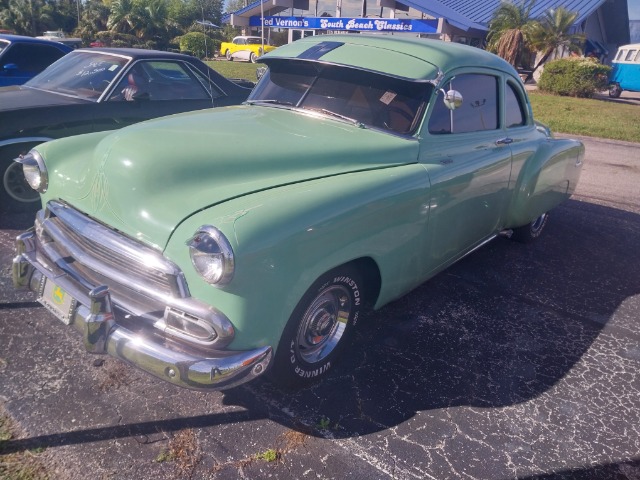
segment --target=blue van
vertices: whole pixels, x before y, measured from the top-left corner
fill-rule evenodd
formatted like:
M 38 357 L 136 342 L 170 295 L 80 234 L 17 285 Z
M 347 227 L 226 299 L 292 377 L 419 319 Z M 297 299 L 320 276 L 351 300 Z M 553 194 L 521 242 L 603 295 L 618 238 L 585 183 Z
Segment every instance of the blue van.
M 609 97 L 618 98 L 623 90 L 636 92 L 640 92 L 640 43 L 632 44 L 620 46 L 616 55 L 612 63 L 613 67 L 609 81 Z

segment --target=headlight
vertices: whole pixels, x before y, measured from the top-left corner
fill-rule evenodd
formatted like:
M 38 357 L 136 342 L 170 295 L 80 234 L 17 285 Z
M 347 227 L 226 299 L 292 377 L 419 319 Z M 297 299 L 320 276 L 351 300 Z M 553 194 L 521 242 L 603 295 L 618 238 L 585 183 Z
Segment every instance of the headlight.
M 213 285 L 223 285 L 228 283 L 232 279 L 234 272 L 234 257 L 232 248 L 225 236 L 216 227 L 206 225 L 199 228 L 193 237 L 186 243 L 189 248 L 191 260 L 197 272 L 209 283 Z
M 32 149 L 28 154 L 15 160 L 23 165 L 23 173 L 26 180 L 33 189 L 41 193 L 47 192 L 48 184 L 48 173 L 44 161 L 38 152 Z

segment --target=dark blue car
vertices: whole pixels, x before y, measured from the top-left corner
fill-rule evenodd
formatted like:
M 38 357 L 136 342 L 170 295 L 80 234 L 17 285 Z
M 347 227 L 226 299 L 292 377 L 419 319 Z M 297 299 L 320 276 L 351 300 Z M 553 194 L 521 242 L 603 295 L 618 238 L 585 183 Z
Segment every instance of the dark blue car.
M 16 35 L 0 34 L 0 86 L 19 85 L 24 83 L 42 71 L 51 64 L 72 50 L 72 48 L 62 43 L 29 37 Z

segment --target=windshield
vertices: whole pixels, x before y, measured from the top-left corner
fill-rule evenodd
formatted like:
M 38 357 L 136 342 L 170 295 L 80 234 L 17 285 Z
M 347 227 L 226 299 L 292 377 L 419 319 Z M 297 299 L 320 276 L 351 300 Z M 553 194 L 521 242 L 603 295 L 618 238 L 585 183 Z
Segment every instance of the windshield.
M 129 58 L 112 55 L 80 51 L 69 53 L 50 66 L 43 72 L 27 82 L 26 86 L 86 99 L 96 101 L 130 60 Z
M 402 134 L 412 134 L 419 124 L 432 88 L 431 84 L 400 79 L 381 74 L 341 66 L 321 64 L 315 62 L 286 60 L 269 62 L 269 68 L 249 97 L 248 102 L 286 105 L 319 112 L 361 124 L 380 128 Z

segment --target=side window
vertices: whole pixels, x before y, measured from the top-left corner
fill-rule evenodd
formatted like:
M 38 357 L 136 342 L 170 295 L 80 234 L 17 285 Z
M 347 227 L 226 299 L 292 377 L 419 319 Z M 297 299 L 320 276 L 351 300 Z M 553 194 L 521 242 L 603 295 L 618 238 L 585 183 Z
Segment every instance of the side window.
M 446 91 L 453 89 L 461 93 L 463 100 L 462 106 L 453 111 L 449 110 L 442 101 L 442 93 L 438 93 L 435 97 L 435 104 L 429 122 L 429 133 L 436 134 L 465 133 L 489 130 L 494 130 L 498 128 L 498 78 L 490 75 L 474 74 L 458 75 L 442 87 Z
M 152 101 L 175 100 L 197 100 L 211 98 L 204 86 L 210 83 L 201 75 L 195 73 L 180 62 L 162 61 L 137 62 L 127 73 L 116 88 L 110 100 L 125 100 L 130 101 L 136 98 L 145 98 Z M 214 89 L 212 93 L 215 98 L 222 94 Z
M 526 119 L 524 107 L 521 102 L 521 97 L 517 94 L 514 86 L 509 82 L 507 82 L 505 92 L 506 90 L 505 107 L 506 113 L 505 124 L 507 128 L 522 126 L 526 124 Z
M 637 50 L 629 50 L 625 58 L 625 61 L 631 61 L 634 59 L 635 55 L 637 52 Z
M 66 54 L 58 49 L 49 45 L 21 44 L 17 43 L 10 46 L 2 59 L 2 64 L 15 63 L 21 70 L 30 72 L 37 73 L 43 70 L 52 63 Z

